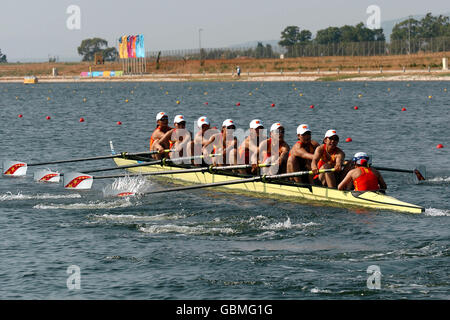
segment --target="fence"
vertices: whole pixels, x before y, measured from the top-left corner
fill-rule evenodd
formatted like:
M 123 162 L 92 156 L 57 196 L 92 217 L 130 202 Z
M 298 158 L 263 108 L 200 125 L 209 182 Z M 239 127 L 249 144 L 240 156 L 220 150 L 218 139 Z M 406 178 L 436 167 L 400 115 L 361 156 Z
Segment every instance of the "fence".
M 384 41 L 360 42 L 344 42 L 324 44 L 311 43 L 305 44 L 298 44 L 287 49 L 277 46 L 265 46 L 241 48 L 210 48 L 179 50 L 153 51 L 146 52 L 146 58 L 150 61 L 154 61 L 160 52 L 160 57 L 164 60 L 198 60 L 221 59 L 231 59 L 243 57 L 254 58 L 279 58 L 282 53 L 286 57 L 309 57 L 332 56 L 364 56 L 387 55 L 399 55 L 421 53 L 430 53 L 450 51 L 450 37 L 441 37 L 439 38 L 403 40 L 394 40 L 389 43 Z

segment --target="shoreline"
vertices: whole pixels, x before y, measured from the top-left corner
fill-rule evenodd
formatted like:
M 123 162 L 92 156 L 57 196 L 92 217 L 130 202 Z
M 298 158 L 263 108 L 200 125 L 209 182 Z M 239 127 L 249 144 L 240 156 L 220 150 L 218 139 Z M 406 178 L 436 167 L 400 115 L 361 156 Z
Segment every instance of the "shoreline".
M 156 74 L 126 75 L 118 77 L 91 77 L 69 76 L 37 76 L 39 83 L 50 83 L 99 82 L 186 82 L 193 81 L 197 82 L 201 81 L 214 82 L 239 81 L 248 82 L 283 82 L 293 81 L 297 82 L 332 81 L 334 82 L 363 81 L 450 81 L 450 70 L 446 71 L 415 71 L 389 70 L 385 71 L 375 70 L 370 71 L 338 72 L 324 71 L 316 72 L 248 72 L 238 77 L 231 73 L 183 74 Z M 0 83 L 23 83 L 25 77 L 17 76 L 5 76 L 0 78 Z

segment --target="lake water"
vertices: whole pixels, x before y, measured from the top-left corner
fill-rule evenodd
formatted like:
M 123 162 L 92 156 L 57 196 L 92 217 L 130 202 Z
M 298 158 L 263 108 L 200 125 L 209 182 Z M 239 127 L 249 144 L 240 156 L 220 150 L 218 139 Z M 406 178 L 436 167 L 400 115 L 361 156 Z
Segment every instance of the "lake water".
M 105 197 L 103 191 L 112 185 L 112 180 L 95 180 L 92 190 L 72 192 L 63 189 L 62 184 L 36 184 L 32 175 L 38 167 L 30 167 L 25 178 L 0 178 L 0 298 L 5 299 L 450 299 L 450 165 L 449 82 L 270 83 L 242 82 L 188 82 L 183 83 L 83 83 L 22 85 L 18 84 L 0 84 L 1 143 L 0 158 L 33 162 L 60 160 L 109 154 L 109 141 L 113 140 L 116 151 L 139 152 L 147 150 L 149 137 L 155 126 L 155 114 L 161 111 L 168 113 L 170 121 L 178 113 L 184 114 L 191 131 L 198 116 L 206 115 L 217 127 L 227 118 L 233 118 L 239 128 L 247 128 L 251 119 L 260 118 L 268 129 L 273 122 L 282 122 L 286 129 L 286 140 L 291 145 L 296 142 L 296 125 L 307 122 L 313 130 L 313 139 L 320 141 L 327 129 L 336 128 L 341 138 L 340 146 L 350 158 L 355 152 L 364 151 L 373 155 L 373 165 L 410 169 L 418 165 L 426 166 L 428 182 L 415 184 L 409 174 L 383 172 L 391 196 L 426 207 L 425 213 L 417 215 L 387 211 L 359 210 L 293 203 L 204 190 L 198 190 L 125 199 Z M 61 172 L 114 166 L 112 159 L 48 166 Z M 369 289 L 367 268 L 377 265 L 381 273 L 380 289 Z M 159 181 L 146 181 L 147 189 L 170 187 Z M 79 273 L 67 274 L 69 266 L 76 266 Z M 81 282 L 68 278 L 78 274 Z M 344 143 L 346 137 L 351 137 L 354 142 Z M 435 148 L 438 143 L 445 145 L 443 149 Z

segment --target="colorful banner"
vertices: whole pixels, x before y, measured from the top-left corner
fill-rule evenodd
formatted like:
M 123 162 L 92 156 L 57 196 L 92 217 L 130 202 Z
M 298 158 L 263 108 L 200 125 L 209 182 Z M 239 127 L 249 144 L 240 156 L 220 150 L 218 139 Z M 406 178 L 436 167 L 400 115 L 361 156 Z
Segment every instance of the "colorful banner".
M 119 56 L 121 59 L 130 58 L 145 58 L 145 54 L 144 37 L 143 35 L 131 35 L 127 36 L 123 36 L 119 38 Z

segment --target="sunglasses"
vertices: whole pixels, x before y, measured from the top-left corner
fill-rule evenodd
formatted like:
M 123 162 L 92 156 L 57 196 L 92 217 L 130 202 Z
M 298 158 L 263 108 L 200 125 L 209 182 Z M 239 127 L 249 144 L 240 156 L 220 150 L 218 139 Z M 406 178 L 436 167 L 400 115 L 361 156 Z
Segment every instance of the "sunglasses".
M 335 141 L 339 141 L 339 137 L 337 136 L 332 136 L 327 139 L 329 139 Z

